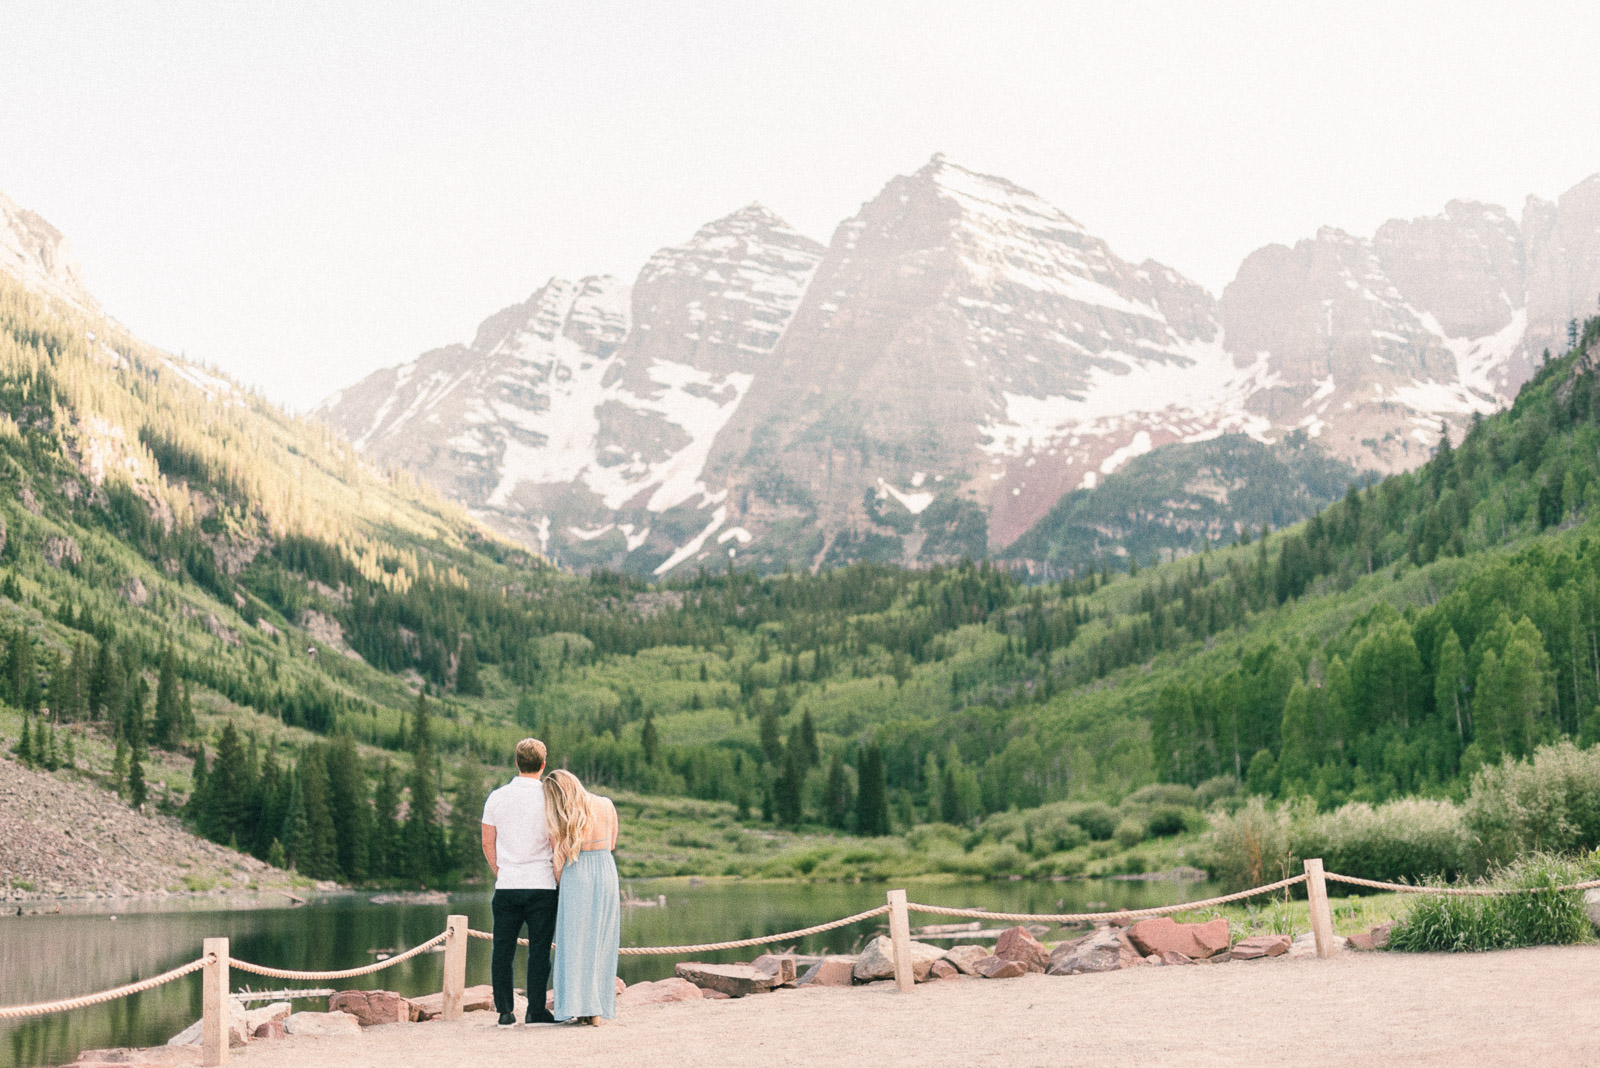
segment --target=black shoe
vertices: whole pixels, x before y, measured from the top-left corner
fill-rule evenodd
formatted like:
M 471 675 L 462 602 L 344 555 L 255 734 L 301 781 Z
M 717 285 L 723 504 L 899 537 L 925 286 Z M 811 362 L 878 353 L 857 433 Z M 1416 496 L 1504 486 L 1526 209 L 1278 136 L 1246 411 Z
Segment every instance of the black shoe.
M 516 1024 L 516 1019 L 514 1013 L 508 1012 L 503 1012 L 499 1014 L 498 1021 L 498 1026 L 510 1026 Z
M 536 1011 L 530 1008 L 525 1015 L 525 1023 L 529 1024 L 544 1023 L 556 1023 L 555 1019 L 551 1011 L 546 1009 Z

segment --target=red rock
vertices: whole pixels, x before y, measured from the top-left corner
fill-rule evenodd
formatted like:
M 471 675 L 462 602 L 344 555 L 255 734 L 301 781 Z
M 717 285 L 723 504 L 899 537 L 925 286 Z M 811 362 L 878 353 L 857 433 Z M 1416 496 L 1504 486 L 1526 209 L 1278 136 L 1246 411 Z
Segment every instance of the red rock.
M 1288 952 L 1292 942 L 1289 935 L 1261 935 L 1242 939 L 1232 947 L 1229 954 L 1230 958 L 1236 960 L 1245 960 L 1262 959 L 1279 956 Z
M 774 977 L 773 986 L 794 985 L 797 977 L 796 959 L 791 955 L 763 954 L 752 961 L 751 966 Z
M 672 977 L 653 982 L 641 982 L 628 987 L 618 996 L 617 1005 L 623 1007 L 632 1007 L 696 1000 L 709 996 L 696 985 L 682 978 Z
M 354 1016 L 363 1027 L 394 1023 L 415 1022 L 420 1015 L 409 1000 L 391 991 L 379 990 L 364 991 L 341 991 L 329 997 L 329 1012 L 344 1012 Z
M 270 1020 L 258 1026 L 252 1035 L 253 1039 L 258 1040 L 283 1038 L 286 1034 L 283 1022 L 279 1020 Z
M 1003 959 L 1016 961 L 1024 965 L 1029 971 L 1044 972 L 1050 963 L 1050 952 L 1029 932 L 1021 926 L 1016 926 L 1001 933 L 998 937 L 994 955 Z
M 955 978 L 961 974 L 955 965 L 945 960 L 938 960 L 931 965 L 929 980 L 939 980 Z
M 1147 963 L 1153 965 L 1160 965 L 1164 963 L 1159 955 L 1151 954 L 1144 958 Z
M 494 1010 L 493 987 L 487 983 L 466 988 L 463 993 L 462 1012 L 489 1011 Z M 442 993 L 433 993 L 409 999 L 420 1020 L 429 1020 L 439 1017 L 442 1013 Z
M 991 956 L 974 963 L 974 973 L 986 979 L 1003 979 L 1017 977 L 1027 974 L 1028 969 L 1022 962 Z
M 796 983 L 801 986 L 825 986 L 848 987 L 852 985 L 855 958 L 847 956 L 828 956 L 811 967 Z
M 1157 917 L 1137 922 L 1126 931 L 1129 939 L 1142 955 L 1163 954 L 1168 951 L 1178 952 L 1194 960 L 1205 959 L 1227 951 L 1230 946 L 1228 922 L 1221 918 L 1201 924 L 1180 924 L 1168 917 Z
M 1393 922 L 1387 922 L 1374 926 L 1369 932 L 1359 932 L 1348 937 L 1347 944 L 1349 948 L 1364 951 L 1388 948 Z
M 627 984 L 617 976 L 615 979 L 615 993 L 620 996 L 626 989 Z
M 730 997 L 741 997 L 770 991 L 775 984 L 775 975 L 744 964 L 721 965 L 692 962 L 680 962 L 675 969 L 675 974 L 708 991 L 717 991 Z
M 1167 950 L 1158 955 L 1162 965 L 1195 965 L 1196 961 L 1183 953 L 1173 950 Z
M 732 998 L 732 995 L 713 989 L 702 989 L 702 995 L 705 1000 L 727 1000 Z

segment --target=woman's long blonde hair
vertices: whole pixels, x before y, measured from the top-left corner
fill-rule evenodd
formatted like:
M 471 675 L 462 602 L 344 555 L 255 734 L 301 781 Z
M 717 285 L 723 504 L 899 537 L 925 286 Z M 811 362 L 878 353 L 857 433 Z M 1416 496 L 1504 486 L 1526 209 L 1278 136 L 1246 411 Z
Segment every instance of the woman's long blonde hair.
M 546 822 L 556 861 L 563 868 L 578 855 L 591 821 L 589 794 L 575 775 L 564 769 L 557 769 L 543 778 L 543 787 L 546 805 Z

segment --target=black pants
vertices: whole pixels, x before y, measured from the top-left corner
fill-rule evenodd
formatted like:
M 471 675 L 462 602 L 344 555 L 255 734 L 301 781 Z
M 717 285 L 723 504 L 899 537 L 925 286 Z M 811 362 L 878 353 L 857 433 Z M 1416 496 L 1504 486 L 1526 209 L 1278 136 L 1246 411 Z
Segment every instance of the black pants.
M 527 991 L 529 1012 L 536 1018 L 543 1016 L 551 966 L 551 947 L 556 923 L 558 891 L 533 889 L 497 889 L 492 898 L 493 926 L 493 946 L 491 960 L 491 978 L 496 1009 L 501 1013 L 515 1012 L 512 970 L 518 941 L 525 924 L 528 930 Z

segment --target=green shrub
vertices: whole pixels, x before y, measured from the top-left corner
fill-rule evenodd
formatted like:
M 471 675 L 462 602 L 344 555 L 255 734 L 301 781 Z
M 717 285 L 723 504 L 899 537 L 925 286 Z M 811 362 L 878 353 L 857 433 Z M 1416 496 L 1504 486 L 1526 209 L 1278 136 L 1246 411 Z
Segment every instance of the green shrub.
M 1092 841 L 1103 841 L 1112 838 L 1119 820 L 1116 810 L 1110 806 L 1100 802 L 1073 805 L 1068 811 L 1068 819 L 1086 832 Z
M 1239 790 L 1238 780 L 1232 776 L 1222 775 L 1207 780 L 1195 788 L 1195 804 L 1202 809 L 1208 808 L 1220 801 L 1236 797 Z
M 1371 879 L 1389 881 L 1414 881 L 1426 878 L 1454 879 L 1472 866 L 1473 845 L 1460 811 L 1450 802 L 1407 798 L 1375 807 L 1364 803 L 1349 803 L 1329 813 L 1304 813 L 1292 828 L 1291 849 L 1294 858 L 1321 857 L 1329 871 Z
M 1167 837 L 1183 833 L 1189 826 L 1189 816 L 1184 808 L 1174 804 L 1163 804 L 1152 810 L 1147 820 L 1149 834 L 1155 837 Z
M 1114 837 L 1117 843 L 1124 849 L 1128 849 L 1144 841 L 1147 836 L 1147 828 L 1145 822 L 1137 817 L 1130 816 L 1122 819 L 1116 826 L 1114 832 Z
M 1071 818 L 1071 806 L 1060 803 L 1054 803 L 1035 810 L 1026 815 L 1025 825 L 1035 856 L 1043 856 L 1076 848 L 1085 844 L 1090 840 L 1089 834 Z
M 1480 841 L 1484 859 L 1490 863 L 1504 863 L 1531 850 L 1564 853 L 1593 850 L 1600 846 L 1600 747 L 1580 749 L 1568 740 L 1540 748 L 1529 761 L 1510 760 L 1481 768 L 1474 776 L 1464 810 L 1465 824 Z
M 1265 884 L 1285 877 L 1295 860 L 1290 850 L 1291 805 L 1270 809 L 1261 797 L 1252 797 L 1233 814 L 1217 816 L 1213 825 L 1211 865 L 1213 874 L 1231 890 L 1242 889 Z
M 1124 805 L 1159 806 L 1175 806 L 1181 808 L 1191 808 L 1197 805 L 1197 792 L 1195 788 L 1181 784 L 1157 783 L 1142 787 L 1129 795 L 1124 801 Z
M 1555 887 L 1589 880 L 1600 867 L 1592 857 L 1582 862 L 1537 853 L 1524 858 L 1483 884 L 1490 888 L 1531 890 L 1490 897 L 1423 894 L 1402 916 L 1391 933 L 1390 948 L 1401 951 L 1469 952 L 1522 946 L 1572 944 L 1593 940 L 1593 929 L 1584 911 L 1582 891 L 1557 891 Z

